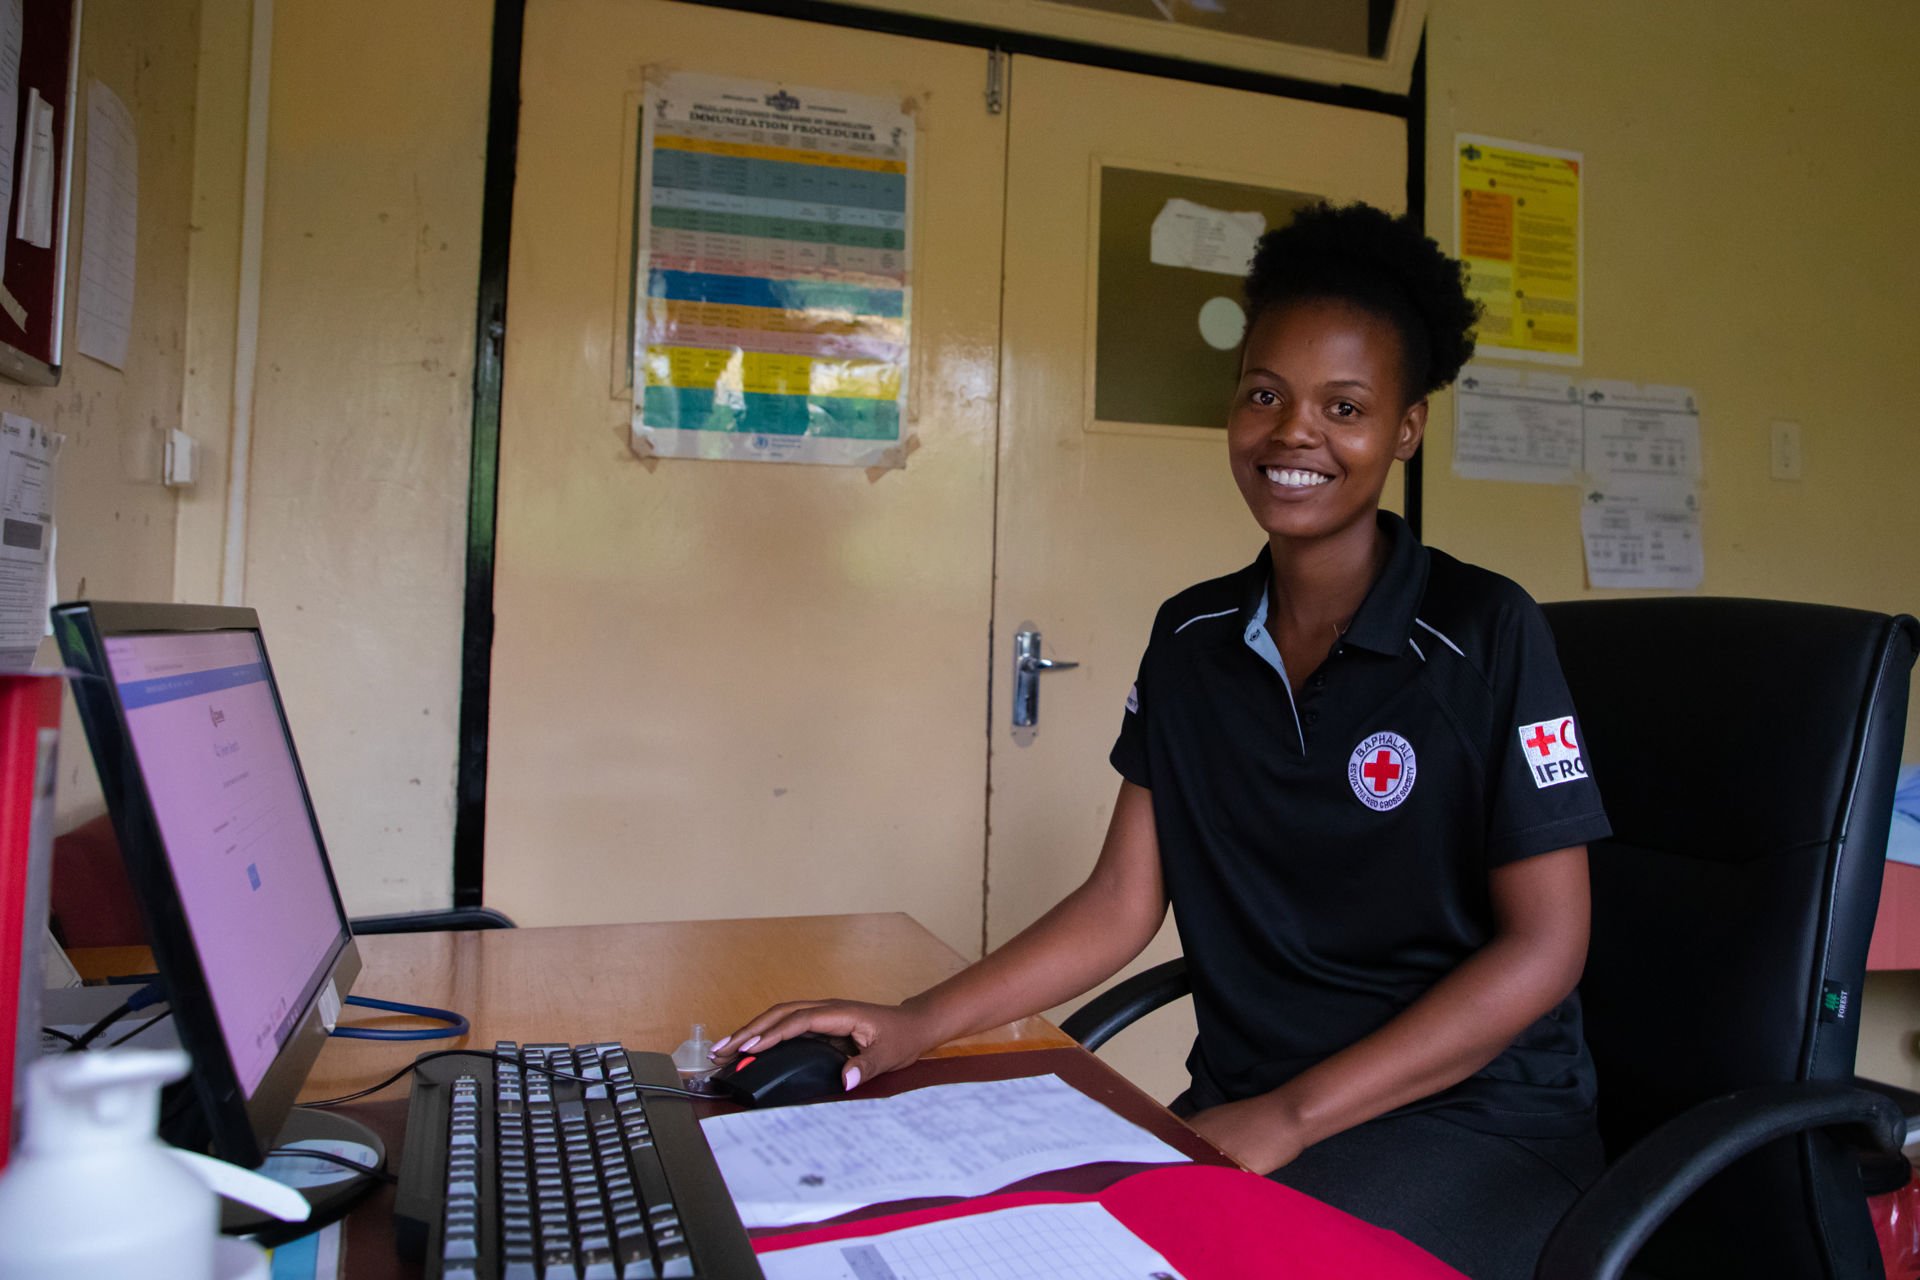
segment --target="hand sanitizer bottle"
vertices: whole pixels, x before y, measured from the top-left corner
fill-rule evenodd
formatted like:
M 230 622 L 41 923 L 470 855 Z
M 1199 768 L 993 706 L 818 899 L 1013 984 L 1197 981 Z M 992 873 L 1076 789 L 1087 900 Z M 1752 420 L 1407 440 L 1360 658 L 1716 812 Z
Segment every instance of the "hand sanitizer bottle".
M 0 1180 L 0 1275 L 12 1280 L 98 1280 L 136 1276 L 151 1280 L 215 1280 L 215 1276 L 255 1274 L 255 1267 L 235 1250 L 251 1255 L 265 1275 L 265 1256 L 254 1246 L 219 1239 L 217 1198 L 200 1166 L 219 1162 L 178 1152 L 160 1142 L 156 1134 L 160 1087 L 185 1073 L 189 1061 L 182 1052 L 127 1051 L 61 1054 L 32 1064 L 28 1073 L 22 1144 Z M 258 1175 L 221 1165 L 221 1178 L 258 1179 Z

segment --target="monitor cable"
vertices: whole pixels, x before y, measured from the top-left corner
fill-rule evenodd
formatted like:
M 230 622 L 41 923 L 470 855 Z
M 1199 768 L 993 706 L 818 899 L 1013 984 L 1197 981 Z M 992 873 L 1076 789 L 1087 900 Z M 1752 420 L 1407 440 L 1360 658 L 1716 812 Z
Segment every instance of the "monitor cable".
M 349 994 L 343 1002 L 348 1005 L 423 1018 L 444 1024 L 437 1027 L 413 1028 L 389 1028 L 352 1025 L 337 1025 L 330 1030 L 334 1037 L 384 1041 L 420 1041 L 461 1037 L 470 1031 L 470 1022 L 465 1016 L 455 1011 Z

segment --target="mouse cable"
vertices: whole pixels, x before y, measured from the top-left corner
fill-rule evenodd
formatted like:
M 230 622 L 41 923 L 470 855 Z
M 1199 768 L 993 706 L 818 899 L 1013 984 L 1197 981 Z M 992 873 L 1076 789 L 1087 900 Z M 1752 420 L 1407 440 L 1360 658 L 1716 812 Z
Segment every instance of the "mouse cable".
M 552 1078 L 590 1085 L 607 1085 L 612 1082 L 604 1078 L 596 1079 L 572 1073 L 495 1051 L 476 1049 L 447 1049 L 425 1052 L 412 1063 L 375 1084 L 339 1097 L 298 1104 L 311 1110 L 338 1106 L 364 1098 L 390 1087 L 430 1060 L 458 1056 L 479 1057 L 541 1073 Z M 631 1086 L 640 1091 L 704 1101 L 724 1101 L 723 1095 L 637 1081 Z
M 280 1157 L 291 1159 L 310 1158 L 330 1163 L 364 1176 L 370 1177 L 387 1184 L 398 1184 L 398 1177 L 384 1168 L 362 1163 L 324 1149 L 295 1147 L 274 1147 L 266 1153 L 269 1158 Z
M 385 1028 L 351 1025 L 337 1025 L 329 1032 L 333 1037 L 388 1041 L 419 1041 L 459 1037 L 468 1033 L 471 1025 L 465 1016 L 454 1011 L 349 994 L 343 1002 L 348 1005 L 419 1017 L 443 1023 L 440 1027 L 418 1028 Z
M 163 1010 L 107 1044 L 106 1048 L 115 1048 L 135 1038 L 171 1015 L 171 1008 Z
M 166 999 L 166 988 L 157 980 L 146 982 L 139 990 L 76 1037 L 72 1037 L 67 1052 L 85 1051 L 103 1034 L 122 1019 L 132 1013 Z

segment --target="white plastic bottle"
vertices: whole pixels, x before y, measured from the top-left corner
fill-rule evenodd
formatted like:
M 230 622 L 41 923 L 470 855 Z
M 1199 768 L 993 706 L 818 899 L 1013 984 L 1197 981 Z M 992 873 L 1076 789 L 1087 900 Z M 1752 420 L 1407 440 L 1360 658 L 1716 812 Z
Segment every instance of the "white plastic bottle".
M 0 1275 L 9 1280 L 116 1280 L 137 1276 L 152 1280 L 210 1280 L 215 1274 L 218 1209 L 215 1193 L 156 1138 L 159 1090 L 188 1069 L 186 1056 L 176 1050 L 64 1054 L 42 1060 L 29 1068 L 23 1140 L 0 1179 Z

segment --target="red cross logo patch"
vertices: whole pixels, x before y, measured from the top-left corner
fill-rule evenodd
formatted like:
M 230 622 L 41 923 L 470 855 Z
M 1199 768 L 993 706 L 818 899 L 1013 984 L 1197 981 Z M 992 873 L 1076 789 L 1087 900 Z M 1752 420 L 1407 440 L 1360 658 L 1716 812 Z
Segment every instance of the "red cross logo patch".
M 1383 731 L 1369 736 L 1356 747 L 1350 757 L 1348 773 L 1349 782 L 1357 798 L 1371 809 L 1384 812 L 1398 807 L 1410 793 L 1416 777 L 1416 762 L 1414 750 L 1406 739 L 1395 733 Z
M 1519 727 L 1522 755 L 1537 789 L 1542 789 L 1588 776 L 1574 719 L 1568 716 Z

